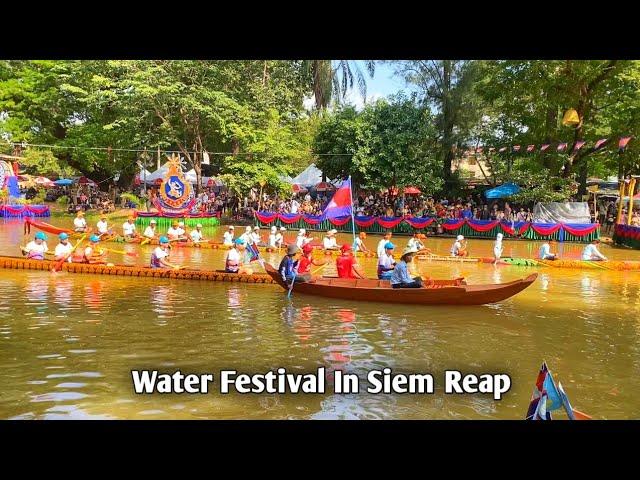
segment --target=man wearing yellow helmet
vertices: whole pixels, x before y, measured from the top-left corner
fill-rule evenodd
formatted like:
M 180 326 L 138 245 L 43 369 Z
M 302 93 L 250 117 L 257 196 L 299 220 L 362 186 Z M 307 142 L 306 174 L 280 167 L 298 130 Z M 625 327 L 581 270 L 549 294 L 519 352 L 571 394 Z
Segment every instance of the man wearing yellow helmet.
M 135 223 L 135 219 L 132 215 L 127 220 L 122 227 L 123 231 L 123 235 L 126 240 L 134 239 L 138 237 L 138 233 L 136 232 Z

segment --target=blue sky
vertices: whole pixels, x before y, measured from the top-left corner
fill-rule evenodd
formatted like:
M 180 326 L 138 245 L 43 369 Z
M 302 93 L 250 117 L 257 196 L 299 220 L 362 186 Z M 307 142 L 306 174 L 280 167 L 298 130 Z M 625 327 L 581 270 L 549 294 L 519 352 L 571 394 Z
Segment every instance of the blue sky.
M 403 91 L 407 92 L 411 89 L 407 87 L 402 79 L 393 75 L 393 66 L 386 64 L 376 63 L 374 78 L 370 78 L 363 61 L 357 60 L 361 70 L 365 76 L 367 83 L 367 104 L 378 99 Z M 347 94 L 346 102 L 355 105 L 357 109 L 361 109 L 365 103 L 357 87 L 350 90 Z M 312 98 L 306 103 L 313 104 Z

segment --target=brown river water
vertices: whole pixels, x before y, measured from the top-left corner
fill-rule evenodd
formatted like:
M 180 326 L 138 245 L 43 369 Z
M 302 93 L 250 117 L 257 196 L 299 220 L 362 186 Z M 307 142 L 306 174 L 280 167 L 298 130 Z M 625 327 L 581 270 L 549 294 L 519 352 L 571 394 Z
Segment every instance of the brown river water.
M 506 282 L 538 271 L 538 280 L 524 292 L 497 305 L 473 307 L 437 306 L 410 306 L 335 300 L 294 294 L 290 301 L 279 286 L 133 278 L 0 269 L 0 418 L 21 419 L 523 419 L 541 362 L 546 360 L 556 380 L 561 381 L 574 407 L 599 419 L 635 419 L 640 411 L 640 272 L 560 269 L 417 261 L 418 271 L 437 278 L 466 277 L 468 283 Z M 435 394 L 236 394 L 222 395 L 213 387 L 208 394 L 135 395 L 129 371 L 140 368 L 216 374 L 223 368 L 258 374 L 283 366 L 291 372 L 315 371 L 320 366 L 356 373 L 389 367 L 398 372 L 433 373 L 436 386 Z M 444 370 L 483 373 L 509 373 L 512 388 L 498 402 L 490 395 L 445 395 L 441 388 Z M 171 253 L 173 262 L 201 268 L 223 268 L 223 251 L 180 248 Z M 26 244 L 20 220 L 0 220 L 0 255 L 19 255 L 17 245 Z M 152 248 L 113 243 L 108 247 L 139 252 L 139 258 L 110 254 L 109 262 L 147 265 Z M 504 241 L 504 255 L 535 257 L 540 242 Z M 601 251 L 611 258 L 640 260 L 640 252 L 602 246 Z M 469 240 L 469 250 L 473 256 L 491 256 L 492 241 Z M 428 239 L 427 246 L 437 253 L 446 254 L 453 240 L 449 238 Z M 561 244 L 563 256 L 576 257 L 584 245 Z M 370 277 L 375 276 L 376 258 L 359 260 Z M 224 228 L 207 230 L 208 237 L 220 238 Z M 367 246 L 374 249 L 380 237 L 369 236 Z M 408 237 L 394 237 L 395 244 L 403 248 Z M 266 253 L 266 260 L 277 265 L 279 256 Z M 51 250 L 57 242 L 52 234 L 48 237 Z M 55 218 L 50 222 L 59 225 L 67 223 Z M 341 234 L 339 240 L 350 241 L 350 236 Z

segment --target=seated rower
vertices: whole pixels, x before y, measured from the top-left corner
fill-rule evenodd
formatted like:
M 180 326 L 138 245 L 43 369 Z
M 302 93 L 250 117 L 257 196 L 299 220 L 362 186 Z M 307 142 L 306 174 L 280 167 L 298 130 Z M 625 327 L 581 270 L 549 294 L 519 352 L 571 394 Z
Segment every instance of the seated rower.
M 95 234 L 90 237 L 90 244 L 85 247 L 78 255 L 74 255 L 73 262 L 78 263 L 101 264 L 105 263 L 105 258 L 106 252 L 105 252 L 98 248 L 98 243 L 100 242 L 100 238 Z
M 171 241 L 185 240 L 185 239 L 181 234 L 181 229 L 180 229 L 178 221 L 173 221 L 171 226 L 167 231 L 167 236 L 170 242 Z
M 310 280 L 310 275 L 303 275 L 298 272 L 299 262 L 296 258 L 300 250 L 296 245 L 289 245 L 286 254 L 281 261 L 278 270 L 284 282 L 290 285 L 292 282 L 297 283 L 304 283 Z
M 280 227 L 279 231 L 276 235 L 275 239 L 275 243 L 277 248 L 282 248 L 284 245 L 284 236 L 283 236 L 286 229 L 285 227 Z
M 98 234 L 102 237 L 104 235 L 110 234 L 113 232 L 109 229 L 108 225 L 107 218 L 106 214 L 102 214 L 99 221 L 97 223 L 97 230 Z
M 276 244 L 277 228 L 276 226 L 272 226 L 270 230 L 270 233 L 268 239 L 268 244 L 267 246 L 269 251 L 272 251 L 277 249 L 278 248 Z
M 419 252 L 414 248 L 407 247 L 404 251 L 400 261 L 396 264 L 390 279 L 392 288 L 422 288 L 422 278 L 418 276 L 412 278 L 409 274 L 409 265 L 412 261 L 414 255 Z
M 339 248 L 335 235 L 337 234 L 337 230 L 333 229 L 328 231 L 323 239 L 323 248 L 326 250 L 338 250 Z
M 245 231 L 239 238 L 243 240 L 244 241 L 244 245 L 252 245 L 253 243 L 253 238 L 254 240 L 252 228 L 251 226 L 246 226 Z
M 82 211 L 78 211 L 76 217 L 73 222 L 74 224 L 74 231 L 77 232 L 86 232 L 88 227 L 87 228 L 87 223 L 84 217 L 84 212 Z
M 243 266 L 243 259 L 246 248 L 246 242 L 241 238 L 237 238 L 234 242 L 233 248 L 229 249 L 225 257 L 225 272 L 230 273 L 251 274 L 253 269 Z
M 324 261 L 320 261 L 313 259 L 312 255 L 314 247 L 308 244 L 302 248 L 302 256 L 299 261 L 298 270 L 298 275 L 311 275 L 310 268 L 311 270 L 311 265 L 320 266 L 324 265 L 328 262 Z
M 123 237 L 127 240 L 134 239 L 138 237 L 138 233 L 136 231 L 135 222 L 135 218 L 131 215 L 127 220 L 122 226 L 123 232 Z
M 384 235 L 382 240 L 380 240 L 377 246 L 377 254 L 378 258 L 380 258 L 385 254 L 386 244 L 391 242 L 392 232 L 390 231 L 386 231 Z
M 195 230 L 191 231 L 190 236 L 191 240 L 194 244 L 198 244 L 201 242 L 205 241 L 202 232 L 202 224 L 198 223 Z
M 223 245 L 227 246 L 231 246 L 233 245 L 234 235 L 234 227 L 235 226 L 231 225 L 228 227 L 228 231 L 223 234 Z
M 169 247 L 170 243 L 168 237 L 162 235 L 159 239 L 159 246 L 155 248 L 151 255 L 150 264 L 150 268 L 163 268 L 180 269 L 181 267 L 177 265 L 172 264 L 167 260 L 169 256 Z
M 68 234 L 63 232 L 59 234 L 59 242 L 56 246 L 54 252 L 54 260 L 58 261 L 66 259 L 66 261 L 71 262 L 71 254 L 73 250 L 73 246 L 71 244 L 68 240 L 69 237 Z
M 366 246 L 364 243 L 364 240 L 367 236 L 365 232 L 360 232 L 358 236 L 355 241 L 355 252 L 370 253 L 370 251 Z
M 497 233 L 496 242 L 495 240 L 493 249 L 494 255 L 494 262 L 492 263 L 496 264 L 500 261 L 503 251 L 503 247 L 502 243 L 503 235 L 502 233 Z
M 597 246 L 600 242 L 598 239 L 594 239 L 590 244 L 585 247 L 582 254 L 582 260 L 587 261 L 608 261 L 607 257 L 600 253 Z
M 451 251 L 451 256 L 456 257 L 456 256 L 463 257 L 468 256 L 467 245 L 463 235 L 457 235 L 456 240 L 452 246 Z
M 44 232 L 37 232 L 35 235 L 34 240 L 28 243 L 24 249 L 27 259 L 40 260 L 44 260 L 45 253 L 48 251 L 48 247 L 46 243 L 47 237 Z
M 307 233 L 305 228 L 301 228 L 299 231 L 296 241 L 296 245 L 298 248 L 302 248 L 306 242 L 306 235 Z
M 539 251 L 539 259 L 546 260 L 556 260 L 557 258 L 557 254 L 555 254 L 551 253 L 550 241 L 545 241 L 542 245 Z
M 155 219 L 151 219 L 150 224 L 144 229 L 143 236 L 147 239 L 155 239 L 157 236 L 156 225 L 157 227 L 157 222 Z
M 351 245 L 347 244 L 343 244 L 341 248 L 341 255 L 337 257 L 336 262 L 337 273 L 339 278 L 360 278 L 364 279 L 365 277 L 359 266 L 353 253 Z
M 423 234 L 415 231 L 413 236 L 408 242 L 406 248 L 414 249 L 419 253 L 425 252 L 430 253 L 429 249 L 425 247 L 424 243 L 422 241 L 427 237 Z
M 387 242 L 384 247 L 384 253 L 379 257 L 378 262 L 377 275 L 378 273 L 378 279 L 390 280 L 396 263 L 393 257 L 393 251 L 395 247 L 391 242 Z
M 253 228 L 252 239 L 253 243 L 257 246 L 265 246 L 265 245 L 262 240 L 262 238 L 260 233 L 260 229 L 257 225 Z
M 187 239 L 186 234 L 185 226 L 184 222 L 180 221 L 178 224 L 178 229 L 179 237 L 186 240 Z

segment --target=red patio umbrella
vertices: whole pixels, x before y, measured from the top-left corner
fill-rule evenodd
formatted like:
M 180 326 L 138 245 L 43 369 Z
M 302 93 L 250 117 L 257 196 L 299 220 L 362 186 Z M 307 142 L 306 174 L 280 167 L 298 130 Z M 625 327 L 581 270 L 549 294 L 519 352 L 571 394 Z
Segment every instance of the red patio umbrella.
M 97 186 L 97 184 L 92 180 L 84 176 L 83 176 L 79 178 L 78 183 L 82 185 Z
M 316 191 L 323 191 L 334 190 L 335 188 L 331 183 L 327 182 L 319 182 L 315 187 Z
M 417 195 L 421 193 L 421 192 L 418 188 L 414 187 L 405 187 L 404 190 L 404 194 L 407 195 Z
M 40 176 L 35 178 L 34 181 L 36 184 L 47 188 L 54 187 L 55 183 L 49 179 L 45 177 Z
M 294 193 L 301 193 L 309 191 L 303 186 L 298 184 L 292 184 L 292 189 Z

